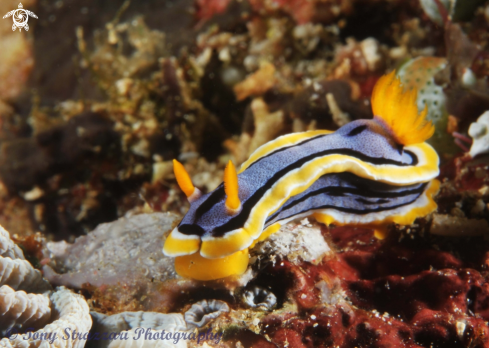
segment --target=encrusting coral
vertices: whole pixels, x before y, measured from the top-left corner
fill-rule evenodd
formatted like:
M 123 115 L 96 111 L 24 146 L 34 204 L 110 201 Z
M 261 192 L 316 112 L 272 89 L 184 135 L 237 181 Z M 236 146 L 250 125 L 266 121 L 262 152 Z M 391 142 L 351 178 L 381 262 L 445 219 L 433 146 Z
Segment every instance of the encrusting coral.
M 80 348 L 84 346 L 86 341 L 79 337 L 71 336 L 75 331 L 79 333 L 88 333 L 92 324 L 87 303 L 81 295 L 75 294 L 70 290 L 63 287 L 53 290 L 49 283 L 44 279 L 39 271 L 34 269 L 30 263 L 24 259 L 23 253 L 11 240 L 7 231 L 0 227 L 0 284 L 0 334 L 5 337 L 0 340 L 0 347 L 8 348 L 27 347 L 53 347 Z M 28 329 L 38 331 L 19 334 Z

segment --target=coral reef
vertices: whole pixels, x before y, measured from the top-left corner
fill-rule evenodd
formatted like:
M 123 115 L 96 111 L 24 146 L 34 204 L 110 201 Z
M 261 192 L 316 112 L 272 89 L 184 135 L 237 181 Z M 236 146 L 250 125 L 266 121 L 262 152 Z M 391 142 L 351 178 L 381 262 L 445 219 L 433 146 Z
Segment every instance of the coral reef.
M 38 15 L 27 33 L 11 32 L 11 20 L 0 20 L 0 221 L 13 235 L 0 228 L 0 315 L 1 347 L 53 346 L 82 347 L 86 340 L 46 341 L 8 337 L 8 331 L 32 327 L 38 335 L 59 334 L 68 327 L 79 332 L 124 332 L 131 340 L 87 341 L 86 347 L 172 346 L 183 347 L 488 347 L 489 291 L 488 281 L 489 177 L 486 112 L 489 108 L 489 4 L 481 0 L 433 0 L 399 1 L 377 0 L 246 0 L 112 1 L 100 6 L 93 1 L 27 1 L 22 4 Z M 352 120 L 373 117 L 369 102 L 373 87 L 381 75 L 396 69 L 407 87 L 418 87 L 418 109 L 426 104 L 437 131 L 431 142 L 442 160 L 437 212 L 408 226 L 392 226 L 384 241 L 374 239 L 374 231 L 346 226 L 327 228 L 310 218 L 289 223 L 250 250 L 250 266 L 241 278 L 207 282 L 182 279 L 175 274 L 173 260 L 160 252 L 166 237 L 189 206 L 176 184 L 171 159 L 182 162 L 196 186 L 208 193 L 221 183 L 225 165 L 230 160 L 239 165 L 259 146 L 289 132 L 336 128 Z M 140 327 L 195 334 L 194 340 L 134 340 Z M 0 3 L 2 16 L 19 5 L 9 0 Z M 210 330 L 223 334 L 217 340 L 197 340 Z M 87 302 L 95 323 L 91 330 Z
M 231 345 L 240 342 L 245 346 L 261 346 L 265 340 L 277 346 L 288 345 L 295 347 L 358 346 L 381 347 L 385 345 L 398 346 L 419 346 L 426 347 L 434 344 L 440 346 L 457 342 L 462 346 L 474 345 L 480 347 L 487 345 L 487 282 L 482 273 L 487 261 L 486 242 L 474 251 L 470 243 L 453 243 L 439 240 L 431 241 L 409 231 L 400 231 L 401 235 L 391 234 L 384 242 L 373 238 L 373 231 L 346 227 L 331 229 L 322 229 L 323 235 L 333 243 L 338 251 L 336 257 L 325 258 L 321 264 L 315 265 L 303 262 L 298 265 L 285 261 L 262 271 L 268 278 L 272 275 L 287 279 L 285 302 L 281 299 L 278 309 L 242 324 L 239 320 L 247 315 L 245 311 L 230 314 L 240 328 L 229 332 L 227 342 Z M 229 319 L 223 318 L 216 325 L 229 328 Z M 271 281 L 270 285 L 276 289 L 285 284 Z M 431 248 L 431 243 L 438 243 L 439 250 Z M 460 253 L 460 258 L 453 257 L 452 252 Z
M 0 346 L 7 347 L 25 347 L 25 343 L 31 346 L 35 346 L 49 342 L 51 347 L 70 347 L 81 348 L 85 346 L 86 342 L 84 338 L 77 335 L 72 336 L 76 332 L 86 334 L 90 329 L 92 324 L 92 320 L 89 314 L 88 306 L 85 300 L 81 295 L 74 294 L 71 290 L 61 287 L 49 294 L 49 299 L 53 316 L 56 320 L 46 325 L 39 330 L 21 335 L 15 334 L 9 338 L 3 338 L 0 342 Z M 65 335 L 69 333 L 68 337 Z
M 450 236 L 472 236 L 489 235 L 489 223 L 483 219 L 469 219 L 465 217 L 444 215 L 440 214 L 433 214 L 432 224 L 430 228 L 430 233 L 437 235 Z
M 243 300 L 245 304 L 252 308 L 263 310 L 270 310 L 277 304 L 277 299 L 275 295 L 271 292 L 259 286 L 255 286 L 250 289 L 243 291 Z
M 23 253 L 18 246 L 13 243 L 8 232 L 4 228 L 0 226 L 0 285 L 6 285 L 15 290 L 29 290 L 30 292 L 41 293 L 52 289 L 51 285 L 43 278 L 40 271 L 33 268 L 31 264 L 25 259 Z
M 178 347 L 183 348 L 191 344 L 214 340 L 220 341 L 222 333 L 199 333 L 195 330 L 204 327 L 223 313 L 230 311 L 229 307 L 225 302 L 216 300 L 204 300 L 193 304 L 185 314 L 175 313 L 166 314 L 153 312 L 124 312 L 109 316 L 94 312 L 90 313 L 94 320 L 93 332 L 102 335 L 113 335 L 113 339 L 97 342 L 95 346 L 99 348 L 108 347 L 143 347 Z
M 26 191 L 39 185 L 49 177 L 56 174 L 72 170 L 74 166 L 91 158 L 95 161 L 98 153 L 103 158 L 110 155 L 111 151 L 117 152 L 116 144 L 119 140 L 117 134 L 112 130 L 113 126 L 109 120 L 96 113 L 84 113 L 73 117 L 66 124 L 38 133 L 35 138 L 25 139 L 3 143 L 1 148 L 0 161 L 1 167 L 0 176 L 9 191 L 15 192 L 19 190 Z M 33 197 L 27 197 L 26 200 L 36 200 L 43 196 L 43 192 Z M 22 158 L 24 162 L 16 162 L 16 158 Z
M 124 312 L 108 316 L 95 312 L 91 312 L 94 323 L 92 332 L 100 334 L 102 338 L 104 334 L 113 335 L 113 339 L 102 340 L 98 340 L 96 347 L 100 348 L 105 347 L 137 347 L 144 345 L 145 347 L 155 345 L 159 347 L 175 347 L 184 348 L 188 346 L 186 340 L 178 340 L 175 344 L 171 339 L 165 340 L 159 339 L 144 339 L 140 337 L 141 329 L 150 329 L 155 332 L 162 331 L 171 334 L 177 332 L 187 331 L 187 327 L 182 314 L 167 314 L 151 312 Z M 129 341 L 123 339 L 129 337 Z
M 222 313 L 230 311 L 229 306 L 225 302 L 217 300 L 202 300 L 192 305 L 190 309 L 184 315 L 186 324 L 190 328 L 200 328 L 206 325 L 212 320 L 216 318 Z
M 24 347 L 26 343 L 30 345 L 37 345 L 41 343 L 45 344 L 49 341 L 53 347 L 74 347 L 79 348 L 84 347 L 86 341 L 81 337 L 72 334 L 76 332 L 86 334 L 90 329 L 92 324 L 92 320 L 89 314 L 88 306 L 85 300 L 82 296 L 75 294 L 68 289 L 61 287 L 49 295 L 49 299 L 54 317 L 58 318 L 37 331 L 20 335 L 15 334 L 9 338 L 3 338 L 0 342 L 4 347 Z M 69 333 L 68 338 L 65 333 Z
M 23 251 L 12 241 L 8 232 L 4 228 L 0 226 L 0 256 L 4 258 L 17 259 L 24 259 Z
M 7 285 L 3 285 L 0 289 L 0 301 L 1 305 L 0 314 L 0 324 L 2 328 L 0 331 L 0 335 L 4 336 L 13 329 L 32 327 L 35 325 L 43 327 L 51 317 L 50 301 L 47 297 L 41 294 L 28 294 L 23 291 L 16 291 Z
M 140 327 L 148 327 L 157 330 L 165 329 L 168 330 L 186 330 L 186 324 L 181 314 L 167 314 L 151 312 L 125 312 L 116 314 L 109 316 L 95 312 L 91 312 L 91 315 L 94 321 L 93 327 L 95 332 L 115 332 Z
M 13 260 L 7 257 L 2 257 L 0 260 L 0 282 L 3 284 L 8 285 L 16 290 L 27 290 L 38 291 L 42 292 L 52 288 L 42 277 L 40 272 L 34 269 L 28 261 L 20 259 L 15 259 Z
M 87 341 L 77 335 L 70 335 L 75 332 L 86 333 L 90 330 L 92 323 L 87 303 L 83 296 L 74 293 L 70 290 L 62 287 L 53 290 L 48 282 L 43 279 L 41 273 L 33 268 L 31 264 L 25 260 L 22 251 L 12 242 L 7 231 L 0 227 L 0 249 L 2 253 L 0 260 L 5 276 L 0 279 L 0 336 L 5 337 L 0 340 L 0 347 L 27 347 L 43 345 L 47 347 L 83 347 Z M 22 288 L 27 291 L 18 290 Z

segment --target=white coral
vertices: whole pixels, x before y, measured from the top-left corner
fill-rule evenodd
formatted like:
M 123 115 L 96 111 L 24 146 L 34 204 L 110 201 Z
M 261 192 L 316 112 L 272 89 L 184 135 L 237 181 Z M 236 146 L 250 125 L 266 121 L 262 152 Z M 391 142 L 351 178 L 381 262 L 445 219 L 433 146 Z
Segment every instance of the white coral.
M 32 267 L 32 266 L 28 261 L 20 259 L 12 259 L 9 257 L 0 257 L 0 285 L 7 285 L 16 290 L 26 290 L 37 293 L 43 292 L 52 289 L 49 283 L 45 280 L 43 278 L 40 272 Z
M 190 309 L 185 313 L 184 317 L 188 327 L 191 328 L 200 328 L 206 325 L 207 323 L 216 318 L 223 313 L 231 311 L 227 303 L 223 301 L 217 300 L 211 299 L 213 300 L 203 300 L 196 303 L 192 305 Z
M 47 323 L 51 316 L 51 311 L 49 298 L 47 296 L 40 294 L 28 294 L 23 291 L 15 291 L 10 287 L 6 285 L 0 287 L 0 334 L 5 335 L 9 330 L 16 329 L 23 327 L 30 327 L 34 326 L 38 328 L 41 327 Z
M 263 310 L 270 310 L 277 304 L 277 299 L 275 295 L 270 291 L 268 289 L 257 286 L 253 286 L 252 288 L 245 290 L 242 297 L 245 304 L 252 308 Z
M 81 295 L 74 294 L 71 290 L 61 287 L 49 295 L 49 299 L 52 304 L 53 317 L 59 318 L 38 331 L 19 335 L 13 335 L 8 338 L 3 338 L 0 342 L 0 347 L 5 348 L 32 348 L 41 346 L 46 348 L 50 347 L 57 348 L 80 348 L 84 347 L 86 341 L 82 336 L 88 334 L 92 324 L 88 306 L 85 300 Z M 75 332 L 82 335 L 74 337 Z
M 485 154 L 489 153 L 489 111 L 484 112 L 478 119 L 478 120 L 470 125 L 468 133 L 473 139 L 473 143 L 470 149 L 471 158 L 481 154 Z
M 0 256 L 3 257 L 8 257 L 12 259 L 25 259 L 22 251 L 10 238 L 10 236 L 8 232 L 1 226 L 0 227 Z
M 163 329 L 171 331 L 176 330 L 183 331 L 188 330 L 182 314 L 171 313 L 167 314 L 155 312 L 149 312 L 140 311 L 136 312 L 123 312 L 109 316 L 95 312 L 90 312 L 94 320 L 94 331 L 99 332 L 119 332 L 124 330 L 128 330 L 139 327 L 147 328 L 151 328 L 155 330 L 161 330 Z
M 182 314 L 178 313 L 173 313 L 167 314 L 152 312 L 125 312 L 108 316 L 95 312 L 91 312 L 94 322 L 94 327 L 93 332 L 101 334 L 106 333 L 113 334 L 115 333 L 119 335 L 113 339 L 107 340 L 101 340 L 97 342 L 97 348 L 103 348 L 108 346 L 110 348 L 137 348 L 142 347 L 147 348 L 151 347 L 166 348 L 187 348 L 187 343 L 185 339 L 180 339 L 180 335 L 188 330 Z M 170 340 L 166 336 L 169 332 L 172 337 Z M 165 332 L 163 340 L 161 337 L 161 331 Z M 179 335 L 178 339 L 173 338 L 176 333 Z M 145 339 L 151 337 L 153 339 Z
M 110 342 L 108 348 L 187 348 L 187 340 L 178 338 L 174 340 L 170 339 L 168 340 L 154 339 L 150 340 L 146 340 L 141 337 L 141 330 L 145 331 L 149 329 L 145 330 L 141 328 L 135 328 L 121 333 L 127 335 L 128 339 L 120 340 L 114 340 Z
M 83 348 L 87 340 L 79 337 L 68 337 L 66 333 L 75 333 L 88 334 L 92 323 L 87 303 L 83 297 L 63 287 L 53 291 L 51 286 L 42 276 L 24 257 L 22 251 L 14 243 L 7 232 L 0 225 L 0 334 L 10 336 L 0 340 L 0 348 L 32 348 L 36 347 L 77 348 Z M 11 334 L 17 330 L 31 330 L 41 328 L 37 331 L 23 334 Z M 46 325 L 50 320 L 55 320 Z
M 39 271 L 33 268 L 31 264 L 27 261 L 26 261 L 22 251 L 11 239 L 9 233 L 0 225 L 0 286 L 7 285 L 16 290 L 27 290 L 32 293 L 41 293 L 52 289 L 51 285 L 44 279 Z
M 101 335 L 94 343 L 94 348 L 186 348 L 189 341 L 197 340 L 197 344 L 201 339 L 208 340 L 206 332 L 205 338 L 197 335 L 203 335 L 194 329 L 200 328 L 223 313 L 231 311 L 226 302 L 216 300 L 203 300 L 196 303 L 183 315 L 179 313 L 172 313 L 168 314 L 153 312 L 125 312 L 109 316 L 91 311 L 94 324 L 92 332 Z M 219 336 L 210 336 L 220 340 L 223 334 Z M 102 339 L 104 333 L 108 339 Z

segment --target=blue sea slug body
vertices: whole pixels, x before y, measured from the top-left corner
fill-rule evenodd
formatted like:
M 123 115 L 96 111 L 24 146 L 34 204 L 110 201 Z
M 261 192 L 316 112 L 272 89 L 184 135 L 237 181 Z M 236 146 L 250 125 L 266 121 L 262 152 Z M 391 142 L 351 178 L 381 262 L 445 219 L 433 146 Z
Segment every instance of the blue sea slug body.
M 182 165 L 174 160 L 177 181 L 191 203 L 189 211 L 167 239 L 163 251 L 166 255 L 176 257 L 176 270 L 180 275 L 201 280 L 216 279 L 245 272 L 248 264 L 248 248 L 277 231 L 281 225 L 293 219 L 311 215 L 317 220 L 326 224 L 373 226 L 384 226 L 389 223 L 410 224 L 418 217 L 427 215 L 437 207 L 432 197 L 438 189 L 439 183 L 434 179 L 438 174 L 439 159 L 432 147 L 424 142 L 435 132 L 433 125 L 425 120 L 426 110 L 418 114 L 416 103 L 416 90 L 404 91 L 394 72 L 381 78 L 374 89 L 372 100 L 374 119 L 353 121 L 334 132 L 322 130 L 285 135 L 258 148 L 236 173 L 231 161 L 226 168 L 223 183 L 210 193 L 203 194 L 193 186 Z

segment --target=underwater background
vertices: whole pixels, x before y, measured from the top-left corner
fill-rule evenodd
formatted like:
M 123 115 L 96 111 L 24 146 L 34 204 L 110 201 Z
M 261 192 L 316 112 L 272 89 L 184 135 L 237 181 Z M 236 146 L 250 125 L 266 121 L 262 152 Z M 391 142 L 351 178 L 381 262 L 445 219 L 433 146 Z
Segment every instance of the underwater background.
M 0 28 L 0 226 L 0 320 L 0 347 L 36 347 L 41 343 L 58 347 L 489 347 L 489 0 L 162 0 L 158 1 L 28 0 L 22 2 L 2 0 Z M 260 146 L 288 133 L 325 129 L 333 131 L 354 120 L 373 118 L 370 99 L 378 78 L 395 69 L 405 88 L 416 88 L 418 111 L 427 107 L 427 118 L 435 125 L 435 134 L 428 141 L 440 156 L 440 190 L 435 198 L 438 210 L 408 226 L 391 225 L 384 239 L 377 238 L 373 229 L 320 224 L 311 217 L 292 221 L 250 250 L 250 266 L 243 275 L 204 282 L 181 277 L 175 272 L 174 259 L 162 254 L 163 242 L 189 209 L 185 194 L 179 189 L 173 170 L 173 158 L 183 163 L 195 186 L 207 194 L 222 182 L 228 160 L 239 166 Z M 133 338 L 124 341 L 122 332 Z

